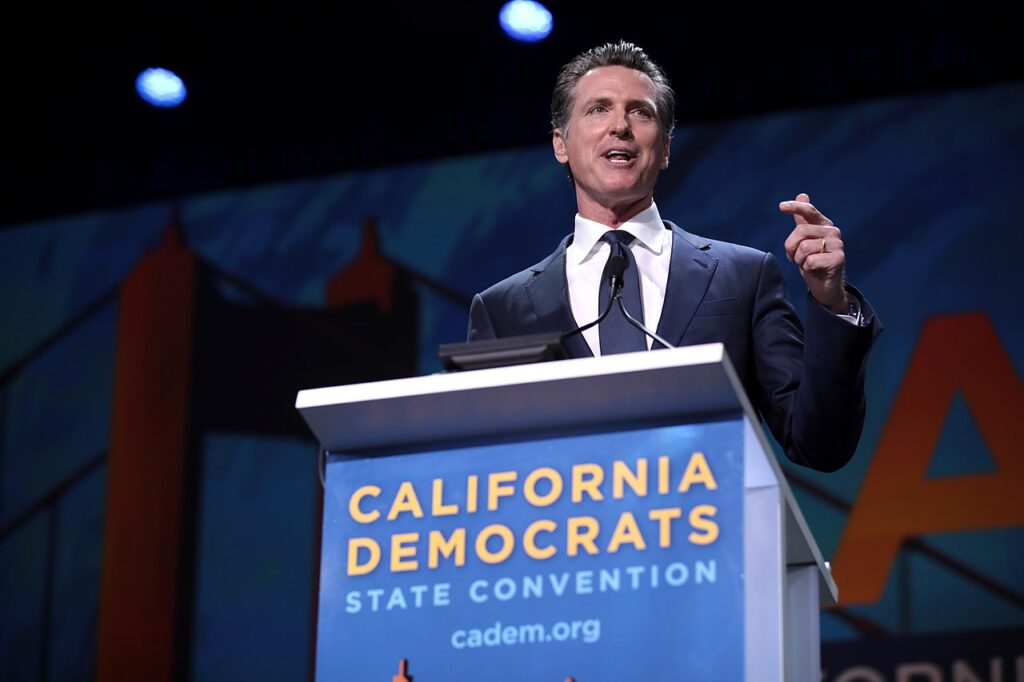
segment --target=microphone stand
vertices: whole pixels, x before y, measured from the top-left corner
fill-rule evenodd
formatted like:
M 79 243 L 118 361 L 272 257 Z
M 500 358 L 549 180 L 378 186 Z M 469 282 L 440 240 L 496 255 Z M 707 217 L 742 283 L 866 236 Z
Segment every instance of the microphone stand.
M 606 307 L 596 319 L 587 324 L 569 331 L 562 334 L 561 339 L 562 341 L 576 334 L 579 334 L 588 329 L 589 329 L 603 321 L 609 314 L 616 300 L 621 297 L 621 291 L 622 283 L 620 279 L 612 275 L 612 294 Z
M 628 321 L 635 327 L 641 330 L 644 334 L 668 349 L 675 348 L 675 346 L 665 340 L 656 333 L 650 330 L 628 313 L 621 299 L 621 284 L 619 290 L 614 293 L 614 300 L 618 302 L 620 310 Z

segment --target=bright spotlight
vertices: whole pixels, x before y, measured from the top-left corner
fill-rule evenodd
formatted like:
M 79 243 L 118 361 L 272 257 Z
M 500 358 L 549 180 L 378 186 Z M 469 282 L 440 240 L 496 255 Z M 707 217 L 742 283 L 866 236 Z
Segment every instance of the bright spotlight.
M 162 68 L 149 68 L 140 73 L 136 80 L 136 89 L 141 98 L 153 106 L 164 108 L 176 107 L 184 101 L 187 93 L 184 83 L 177 75 L 170 71 Z
M 533 0 L 512 0 L 503 6 L 499 14 L 499 22 L 503 29 L 511 38 L 525 42 L 536 42 L 545 38 L 550 34 L 552 27 L 552 16 L 546 7 Z

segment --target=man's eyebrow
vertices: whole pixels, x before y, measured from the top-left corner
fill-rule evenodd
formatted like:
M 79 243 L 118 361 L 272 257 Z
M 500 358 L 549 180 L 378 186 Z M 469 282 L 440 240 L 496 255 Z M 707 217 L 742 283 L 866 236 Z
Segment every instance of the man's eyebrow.
M 606 95 L 599 95 L 583 101 L 582 104 L 588 108 L 595 105 L 611 105 L 613 102 L 613 98 Z M 655 111 L 655 104 L 646 99 L 635 99 L 627 102 L 626 106 L 631 109 L 639 106 L 651 111 Z
M 649 100 L 645 99 L 635 99 L 626 103 L 629 108 L 639 107 L 638 106 L 654 111 L 656 105 Z

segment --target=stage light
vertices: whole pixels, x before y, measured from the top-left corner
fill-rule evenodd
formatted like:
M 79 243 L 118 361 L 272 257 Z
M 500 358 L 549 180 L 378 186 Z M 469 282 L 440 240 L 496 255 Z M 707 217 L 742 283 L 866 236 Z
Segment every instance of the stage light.
M 503 6 L 499 14 L 499 22 L 505 32 L 514 39 L 525 42 L 536 42 L 545 38 L 550 34 L 552 27 L 552 16 L 549 10 L 539 3 L 532 0 L 513 0 Z
M 148 68 L 138 75 L 136 82 L 136 89 L 142 99 L 153 106 L 164 108 L 171 108 L 180 105 L 184 100 L 187 93 L 184 83 L 177 75 L 170 71 L 162 68 Z

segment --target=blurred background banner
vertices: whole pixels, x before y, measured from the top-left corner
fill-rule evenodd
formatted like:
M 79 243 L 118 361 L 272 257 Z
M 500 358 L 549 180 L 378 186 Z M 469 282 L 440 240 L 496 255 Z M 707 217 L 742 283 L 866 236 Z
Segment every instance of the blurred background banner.
M 468 32 L 461 60 L 485 60 L 482 43 L 495 41 L 493 63 L 459 74 L 447 43 L 432 53 L 413 50 L 427 40 L 409 14 L 397 24 L 409 53 L 384 40 L 365 62 L 355 43 L 340 57 L 326 32 L 301 50 L 271 54 L 249 45 L 228 60 L 212 35 L 201 42 L 213 56 L 179 109 L 124 113 L 142 105 L 99 84 L 83 121 L 106 112 L 103 126 L 69 144 L 76 119 L 62 127 L 52 105 L 60 83 L 29 87 L 37 118 L 24 137 L 13 134 L 0 254 L 0 679 L 105 679 L 118 670 L 153 671 L 149 679 L 305 679 L 312 676 L 322 507 L 316 444 L 292 406 L 297 389 L 437 372 L 436 346 L 463 339 L 472 294 L 544 257 L 572 227 L 576 199 L 545 138 L 547 99 L 557 68 L 581 49 L 620 35 L 594 29 L 612 10 L 599 2 L 579 33 L 554 33 L 532 53 L 499 34 Z M 693 233 L 773 251 L 781 261 L 792 298 L 802 309 L 805 288 L 781 248 L 793 222 L 776 205 L 802 191 L 843 230 L 850 280 L 868 297 L 886 325 L 869 358 L 866 428 L 854 461 L 835 475 L 784 465 L 799 502 L 840 586 L 840 606 L 822 613 L 823 665 L 828 680 L 1024 680 L 1024 326 L 1021 219 L 1024 95 L 1020 62 L 952 18 L 899 16 L 874 35 L 891 48 L 900 20 L 920 29 L 901 44 L 933 48 L 929 58 L 895 52 L 849 54 L 829 87 L 801 91 L 801 68 L 818 84 L 822 64 L 796 62 L 797 48 L 782 47 L 759 63 L 760 32 L 745 28 L 743 56 L 707 52 L 710 44 L 673 42 L 666 29 L 637 28 L 635 40 L 665 64 L 682 102 L 669 165 L 654 193 L 660 213 Z M 201 94 L 242 62 L 295 78 L 293 101 L 274 90 L 271 111 L 298 110 L 258 136 L 233 97 Z M 772 80 L 739 94 L 708 74 L 715 67 L 724 79 L 743 67 Z M 312 91 L 311 61 L 329 64 L 330 105 L 319 108 Z M 158 115 L 164 141 L 121 139 Z M 839 46 L 856 46 L 856 23 L 832 36 Z M 989 15 L 996 44 L 1008 27 Z M 489 138 L 507 117 L 521 126 Z M 113 48 L 87 64 L 114 64 Z M 366 90 L 366 69 L 379 76 L 377 90 Z M 66 86 L 77 93 L 87 80 L 79 73 Z M 465 32 L 469 18 L 444 25 Z M 329 122 L 323 108 L 346 113 Z

